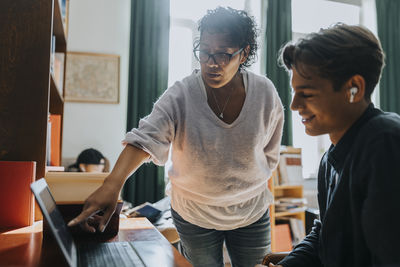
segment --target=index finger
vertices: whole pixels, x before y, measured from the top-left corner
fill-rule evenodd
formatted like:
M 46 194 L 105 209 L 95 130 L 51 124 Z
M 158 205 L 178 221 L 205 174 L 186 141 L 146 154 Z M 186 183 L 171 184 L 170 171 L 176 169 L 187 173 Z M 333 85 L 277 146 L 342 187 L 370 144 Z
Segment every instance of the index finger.
M 70 227 L 77 225 L 85 221 L 90 217 L 96 214 L 99 210 L 93 207 L 88 207 L 90 208 L 85 209 L 76 217 L 69 222 L 68 223 L 67 225 Z

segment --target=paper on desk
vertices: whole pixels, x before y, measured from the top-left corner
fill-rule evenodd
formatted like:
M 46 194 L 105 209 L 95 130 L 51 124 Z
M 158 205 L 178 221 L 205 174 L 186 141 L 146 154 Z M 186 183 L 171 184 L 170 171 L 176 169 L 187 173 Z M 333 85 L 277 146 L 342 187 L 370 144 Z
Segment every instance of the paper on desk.
M 155 227 L 145 218 L 143 217 L 139 217 L 137 218 L 120 218 L 120 223 L 119 228 L 120 230 L 129 229 L 151 229 Z

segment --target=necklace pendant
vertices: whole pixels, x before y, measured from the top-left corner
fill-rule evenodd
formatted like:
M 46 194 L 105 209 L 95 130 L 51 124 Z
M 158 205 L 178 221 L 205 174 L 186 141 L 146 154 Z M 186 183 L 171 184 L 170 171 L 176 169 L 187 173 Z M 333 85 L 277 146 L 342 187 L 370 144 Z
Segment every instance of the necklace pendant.
M 218 116 L 221 118 L 223 118 L 223 113 L 222 113 Z

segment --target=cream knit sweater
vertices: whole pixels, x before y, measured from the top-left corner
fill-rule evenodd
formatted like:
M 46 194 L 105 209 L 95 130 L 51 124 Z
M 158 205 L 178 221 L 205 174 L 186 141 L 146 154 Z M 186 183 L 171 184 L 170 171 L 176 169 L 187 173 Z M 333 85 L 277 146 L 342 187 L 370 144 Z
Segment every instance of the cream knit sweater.
M 221 121 L 208 106 L 205 88 L 199 70 L 195 70 L 192 74 L 167 89 L 154 105 L 151 114 L 140 120 L 139 126 L 127 133 L 123 143 L 133 145 L 142 149 L 151 155 L 150 160 L 161 166 L 167 161 L 170 148 L 172 164 L 168 171 L 170 183 L 167 187 L 167 193 L 171 195 L 171 206 L 186 220 L 201 227 L 221 230 L 229 230 L 248 225 L 258 220 L 272 202 L 272 197 L 267 187 L 267 181 L 278 162 L 283 123 L 283 107 L 272 82 L 266 78 L 247 71 L 242 71 L 246 92 L 246 99 L 238 117 L 231 125 Z

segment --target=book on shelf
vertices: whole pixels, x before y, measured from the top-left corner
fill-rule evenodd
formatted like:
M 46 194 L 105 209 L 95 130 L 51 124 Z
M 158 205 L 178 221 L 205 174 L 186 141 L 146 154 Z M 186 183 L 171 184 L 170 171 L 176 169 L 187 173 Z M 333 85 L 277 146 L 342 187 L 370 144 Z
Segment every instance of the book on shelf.
M 295 246 L 302 241 L 305 237 L 306 236 L 305 231 L 305 227 L 303 221 L 299 219 L 295 218 L 290 218 L 289 220 L 292 236 L 292 242 L 293 246 Z
M 302 166 L 301 149 L 296 150 L 293 148 L 290 150 L 281 150 L 280 160 L 278 165 L 279 175 L 279 185 L 295 185 L 302 184 L 303 181 Z
M 305 204 L 303 205 L 307 204 L 307 202 L 306 198 L 292 197 L 280 197 L 276 200 L 280 203 L 286 203 L 301 204 Z
M 292 239 L 290 229 L 290 227 L 288 223 L 282 223 L 284 224 L 279 224 L 275 225 L 275 230 L 274 241 L 275 247 L 274 252 L 287 252 L 292 250 Z
M 300 206 L 295 204 L 292 204 L 287 203 L 283 204 L 275 204 L 275 211 L 278 212 L 294 211 L 296 209 L 300 208 Z
M 280 217 L 277 221 L 280 225 L 284 224 L 289 225 L 290 232 L 292 244 L 293 247 L 300 243 L 305 237 L 306 236 L 305 231 L 305 227 L 303 221 L 300 219 L 292 217 Z
M 35 206 L 34 197 L 30 189 L 30 184 L 35 181 L 36 171 L 36 162 L 32 161 L 0 161 L 0 187 L 1 191 L 0 196 L 0 228 L 15 227 L 25 227 L 33 224 L 34 218 L 34 212 Z
M 50 160 L 51 162 L 51 124 L 50 115 L 48 115 L 47 131 L 46 136 L 46 164 L 47 166 L 51 165 Z
M 53 74 L 54 72 L 54 64 L 55 58 L 56 42 L 56 36 L 54 35 L 52 35 L 51 43 L 51 47 L 50 62 L 50 73 Z
M 285 197 L 280 197 L 282 198 L 277 198 L 274 203 L 275 203 L 275 211 L 278 212 L 282 212 L 298 210 L 299 208 L 303 208 L 307 204 L 307 200 L 305 198 Z
M 64 53 L 55 52 L 57 53 L 54 54 L 53 75 L 54 81 L 61 96 L 63 95 L 63 89 L 64 71 L 64 63 L 65 57 Z
M 277 216 L 282 216 L 278 213 L 285 213 L 285 215 L 290 214 L 302 213 L 305 212 L 306 208 L 307 207 L 295 207 L 297 208 L 292 208 L 284 210 L 276 210 L 276 209 L 275 207 L 276 215 Z
M 59 2 L 62 20 L 62 21 L 65 26 L 66 20 L 66 0 L 58 0 Z
M 50 148 L 49 156 L 50 160 L 48 166 L 57 166 L 61 165 L 61 155 L 60 151 L 61 141 L 61 115 L 57 114 L 50 114 L 49 117 L 49 122 L 50 122 L 49 126 L 51 130 L 50 131 Z

